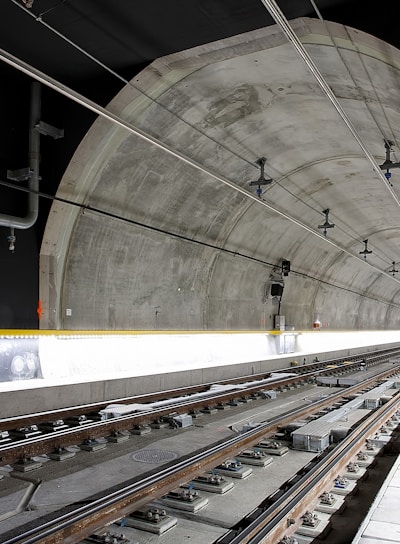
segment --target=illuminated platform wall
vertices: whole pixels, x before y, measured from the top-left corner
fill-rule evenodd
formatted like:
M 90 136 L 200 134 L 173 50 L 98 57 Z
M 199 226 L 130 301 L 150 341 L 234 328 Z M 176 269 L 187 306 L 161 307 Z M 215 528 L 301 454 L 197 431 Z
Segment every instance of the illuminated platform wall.
M 287 363 L 288 357 L 301 361 L 305 358 L 311 363 L 313 353 L 318 355 L 321 360 L 346 350 L 370 350 L 376 347 L 400 344 L 400 331 L 378 331 L 330 332 L 318 331 L 281 333 L 276 331 L 250 332 L 186 332 L 122 332 L 12 331 L 0 331 L 0 391 L 11 391 L 92 382 L 117 380 L 217 367 L 223 367 L 259 361 L 275 361 L 274 369 Z

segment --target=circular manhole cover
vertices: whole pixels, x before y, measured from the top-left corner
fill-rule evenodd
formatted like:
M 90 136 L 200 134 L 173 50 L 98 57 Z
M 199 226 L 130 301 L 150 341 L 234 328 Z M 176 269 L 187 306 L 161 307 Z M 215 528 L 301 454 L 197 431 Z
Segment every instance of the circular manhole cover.
M 178 453 L 172 451 L 155 449 L 148 449 L 146 450 L 142 450 L 132 454 L 131 457 L 132 460 L 147 463 L 157 463 L 170 461 L 175 459 L 178 457 Z

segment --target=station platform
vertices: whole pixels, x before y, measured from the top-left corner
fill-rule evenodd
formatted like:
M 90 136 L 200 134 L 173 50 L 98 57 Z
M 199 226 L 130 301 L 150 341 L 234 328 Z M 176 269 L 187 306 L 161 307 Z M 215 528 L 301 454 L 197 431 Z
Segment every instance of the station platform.
M 400 507 L 400 453 L 397 459 L 375 499 L 365 519 L 351 544 L 391 544 L 400 542 L 400 519 L 399 515 Z

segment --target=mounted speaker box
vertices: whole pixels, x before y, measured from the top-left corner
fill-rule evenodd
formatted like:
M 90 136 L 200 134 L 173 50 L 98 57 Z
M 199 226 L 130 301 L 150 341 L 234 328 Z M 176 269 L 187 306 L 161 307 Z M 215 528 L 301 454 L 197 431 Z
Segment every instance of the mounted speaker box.
M 279 283 L 272 283 L 271 286 L 271 296 L 275 297 L 276 296 L 281 297 L 283 293 L 283 285 Z

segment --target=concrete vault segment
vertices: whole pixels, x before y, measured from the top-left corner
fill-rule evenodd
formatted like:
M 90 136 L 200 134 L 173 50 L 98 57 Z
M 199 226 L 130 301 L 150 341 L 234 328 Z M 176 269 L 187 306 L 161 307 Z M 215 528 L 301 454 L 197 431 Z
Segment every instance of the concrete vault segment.
M 188 158 L 188 162 L 101 117 L 95 122 L 74 155 L 60 185 L 57 196 L 84 207 L 54 201 L 41 248 L 40 292 L 44 313 L 40 327 L 51 329 L 165 329 L 182 330 L 273 329 L 273 314 L 282 313 L 294 328 L 311 328 L 316 318 L 331 329 L 398 329 L 400 302 L 400 283 L 389 271 L 392 261 L 400 261 L 400 212 L 394 180 L 392 192 L 386 187 L 315 78 L 279 28 L 272 26 L 158 59 L 140 73 L 107 106 L 111 112 Z M 394 140 L 400 123 L 400 52 L 385 43 L 351 28 L 300 18 L 290 24 L 340 102 L 367 147 L 379 163 L 384 161 L 384 138 Z M 266 177 L 274 179 L 259 199 L 248 182 L 259 179 L 257 160 L 266 156 Z M 280 279 L 282 258 L 292 263 L 281 297 L 271 297 L 271 280 Z M 323 210 L 329 208 L 333 227 L 326 238 L 317 226 L 324 222 Z M 360 252 L 366 238 L 372 251 L 365 260 Z

